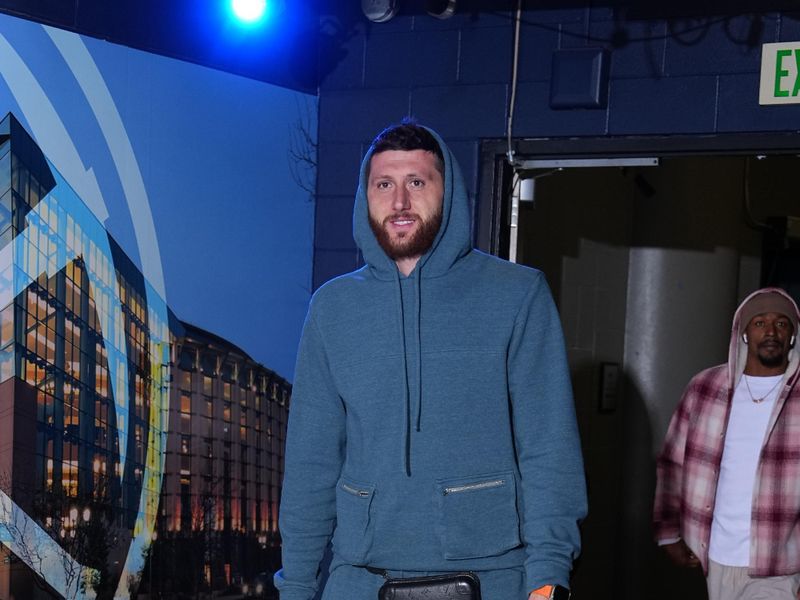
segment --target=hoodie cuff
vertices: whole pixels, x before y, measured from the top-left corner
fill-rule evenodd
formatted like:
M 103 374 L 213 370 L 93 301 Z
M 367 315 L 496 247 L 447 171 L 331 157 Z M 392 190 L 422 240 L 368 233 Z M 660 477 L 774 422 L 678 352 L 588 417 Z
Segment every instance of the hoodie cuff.
M 526 565 L 526 589 L 530 591 L 536 590 L 545 585 L 560 585 L 567 588 L 570 586 L 569 575 L 569 571 L 564 569 L 560 563 L 547 561 L 549 562 L 538 561 L 535 563 Z
M 283 568 L 274 574 L 273 581 L 279 592 L 279 596 L 280 600 L 312 600 L 316 595 L 316 590 L 308 587 L 295 585 L 291 584 L 284 579 L 283 574 Z

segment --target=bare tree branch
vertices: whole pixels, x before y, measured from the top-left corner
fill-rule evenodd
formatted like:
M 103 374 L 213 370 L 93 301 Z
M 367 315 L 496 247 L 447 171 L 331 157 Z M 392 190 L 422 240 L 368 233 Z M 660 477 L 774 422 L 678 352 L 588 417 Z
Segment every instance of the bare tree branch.
M 289 165 L 292 178 L 298 186 L 309 194 L 308 202 L 312 202 L 315 196 L 316 188 L 317 152 L 318 146 L 314 132 L 316 120 L 314 116 L 314 108 L 312 100 L 305 96 L 298 95 L 296 99 L 298 118 L 290 125 L 289 134 Z
M 112 543 L 111 538 L 114 528 L 109 526 L 106 516 L 96 511 L 93 516 L 90 511 L 79 514 L 74 498 L 46 493 L 34 500 L 34 514 L 49 514 L 45 522 L 37 521 L 11 499 L 9 475 L 3 473 L 0 477 L 0 543 L 29 568 L 34 576 L 34 580 L 40 588 L 56 592 L 67 600 L 90 600 L 96 597 L 98 589 L 107 584 L 106 558 Z

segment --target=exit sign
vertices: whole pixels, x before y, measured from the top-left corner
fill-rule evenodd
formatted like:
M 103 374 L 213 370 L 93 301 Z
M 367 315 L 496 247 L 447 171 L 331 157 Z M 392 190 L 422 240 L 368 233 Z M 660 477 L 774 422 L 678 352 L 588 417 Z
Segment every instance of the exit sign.
M 759 103 L 763 105 L 780 104 L 800 104 L 800 42 L 788 42 L 784 43 L 770 43 L 762 45 L 762 59 L 761 63 Z

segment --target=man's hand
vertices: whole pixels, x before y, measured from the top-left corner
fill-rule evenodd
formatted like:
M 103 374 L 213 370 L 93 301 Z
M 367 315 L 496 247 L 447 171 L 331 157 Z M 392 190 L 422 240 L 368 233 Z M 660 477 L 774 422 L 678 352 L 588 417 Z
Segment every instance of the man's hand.
M 700 561 L 690 549 L 683 540 L 661 546 L 673 564 L 680 567 L 687 568 L 692 568 L 700 566 Z

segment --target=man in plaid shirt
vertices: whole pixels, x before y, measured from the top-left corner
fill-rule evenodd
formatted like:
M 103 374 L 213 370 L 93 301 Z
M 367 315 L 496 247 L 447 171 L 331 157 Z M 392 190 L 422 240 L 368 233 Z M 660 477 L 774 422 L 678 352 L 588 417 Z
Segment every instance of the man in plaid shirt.
M 701 566 L 706 576 L 710 600 L 744 600 L 760 598 L 796 600 L 800 583 L 800 390 L 797 352 L 793 351 L 800 313 L 790 296 L 778 288 L 764 288 L 748 296 L 734 315 L 728 363 L 702 371 L 691 380 L 671 421 L 657 465 L 657 482 L 654 511 L 655 538 L 676 564 L 688 567 Z

